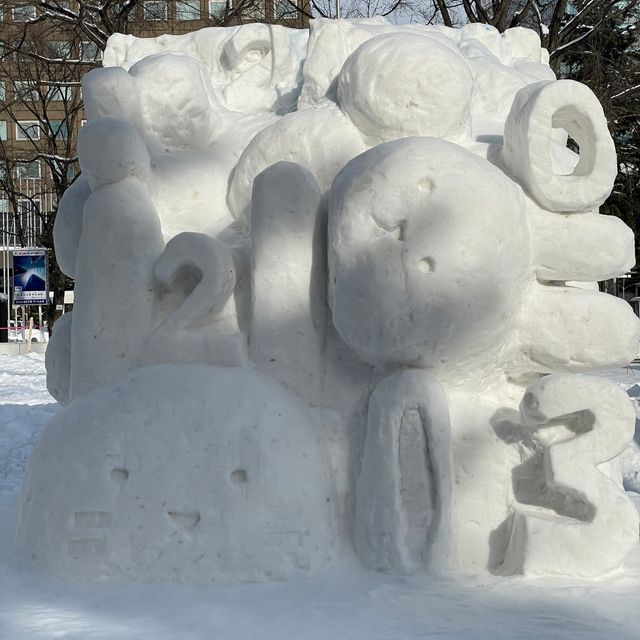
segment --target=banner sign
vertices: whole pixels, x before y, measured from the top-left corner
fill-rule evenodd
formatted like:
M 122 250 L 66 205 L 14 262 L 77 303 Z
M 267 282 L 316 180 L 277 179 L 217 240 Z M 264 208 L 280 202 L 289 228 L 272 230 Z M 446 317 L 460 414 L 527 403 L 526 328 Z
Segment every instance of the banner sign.
M 48 304 L 48 249 L 20 249 L 13 251 L 13 305 L 35 305 Z

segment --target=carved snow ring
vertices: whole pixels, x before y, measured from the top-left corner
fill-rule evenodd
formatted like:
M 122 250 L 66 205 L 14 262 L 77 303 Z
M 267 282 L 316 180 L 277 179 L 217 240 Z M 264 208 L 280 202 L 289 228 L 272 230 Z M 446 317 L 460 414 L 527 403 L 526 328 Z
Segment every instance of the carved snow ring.
M 601 105 L 591 90 L 586 86 L 572 80 L 560 80 L 552 82 L 542 82 L 529 85 L 518 92 L 505 123 L 503 158 L 507 167 L 521 183 L 523 187 L 541 206 L 555 212 L 568 212 L 589 211 L 603 203 L 610 193 L 617 173 L 616 152 Z M 550 150 L 552 130 L 557 128 L 565 129 L 578 143 L 580 148 L 580 159 L 570 175 L 560 175 L 554 171 Z

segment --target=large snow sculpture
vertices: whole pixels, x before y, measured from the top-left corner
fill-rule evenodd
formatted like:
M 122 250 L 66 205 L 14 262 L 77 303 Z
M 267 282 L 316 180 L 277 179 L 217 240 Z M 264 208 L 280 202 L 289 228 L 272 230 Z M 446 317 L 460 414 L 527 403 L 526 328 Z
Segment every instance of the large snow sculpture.
M 61 267 L 76 280 L 76 310 L 57 325 L 47 358 L 49 389 L 65 406 L 49 426 L 28 467 L 18 528 L 20 551 L 30 563 L 73 579 L 264 580 L 316 573 L 356 555 L 369 568 L 409 573 L 429 570 L 599 577 L 619 569 L 638 536 L 638 515 L 621 488 L 618 456 L 633 434 L 633 409 L 620 389 L 603 379 L 575 374 L 625 364 L 638 352 L 640 324 L 626 303 L 598 292 L 593 282 L 625 273 L 634 263 L 633 233 L 619 220 L 598 213 L 616 178 L 615 152 L 601 107 L 586 86 L 555 79 L 535 33 L 521 29 L 396 26 L 376 21 L 312 21 L 310 33 L 263 25 L 249 25 L 146 40 L 113 35 L 105 53 L 106 68 L 87 75 L 83 88 L 90 122 L 82 129 L 79 150 L 83 174 L 61 201 L 54 236 Z M 579 144 L 579 156 L 566 148 L 568 134 Z

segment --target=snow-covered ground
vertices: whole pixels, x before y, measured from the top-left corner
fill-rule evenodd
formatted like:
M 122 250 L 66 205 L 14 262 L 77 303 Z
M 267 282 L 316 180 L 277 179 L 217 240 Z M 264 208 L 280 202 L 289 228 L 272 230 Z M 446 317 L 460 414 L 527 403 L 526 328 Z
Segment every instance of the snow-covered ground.
M 285 583 L 198 587 L 177 584 L 69 585 L 34 574 L 16 565 L 14 557 L 13 532 L 19 488 L 27 457 L 48 419 L 58 410 L 45 389 L 44 356 L 33 354 L 26 356 L 0 356 L 0 640 L 75 639 L 228 640 L 414 640 L 432 638 L 448 640 L 522 639 L 527 640 L 633 640 L 640 638 L 640 546 L 628 562 L 626 575 L 595 583 L 549 579 L 537 581 L 518 579 L 453 580 L 418 578 L 405 579 L 355 570 L 345 571 L 345 575 Z M 640 368 L 607 372 L 607 376 L 640 397 Z M 633 484 L 633 472 L 640 468 L 640 449 L 635 442 L 626 453 L 627 486 Z

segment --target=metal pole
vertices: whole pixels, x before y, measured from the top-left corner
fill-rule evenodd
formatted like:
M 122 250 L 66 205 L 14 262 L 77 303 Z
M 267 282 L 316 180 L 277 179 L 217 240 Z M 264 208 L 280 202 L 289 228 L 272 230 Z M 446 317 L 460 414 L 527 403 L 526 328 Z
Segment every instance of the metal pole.
M 8 239 L 7 237 L 6 259 L 5 257 L 6 262 L 7 286 L 9 298 L 7 308 L 7 326 L 9 326 L 11 316 L 12 294 L 11 266 L 10 263 L 11 257 L 8 245 Z
M 340 19 L 341 17 L 341 7 L 340 0 L 336 0 L 336 19 Z
M 9 214 L 8 210 L 5 214 L 5 219 L 4 238 L 3 242 L 4 246 L 4 276 L 6 292 L 8 296 L 7 301 L 7 315 L 5 319 L 2 319 L 3 323 L 6 319 L 6 327 L 10 327 L 12 296 L 10 274 L 10 263 L 9 240 Z

